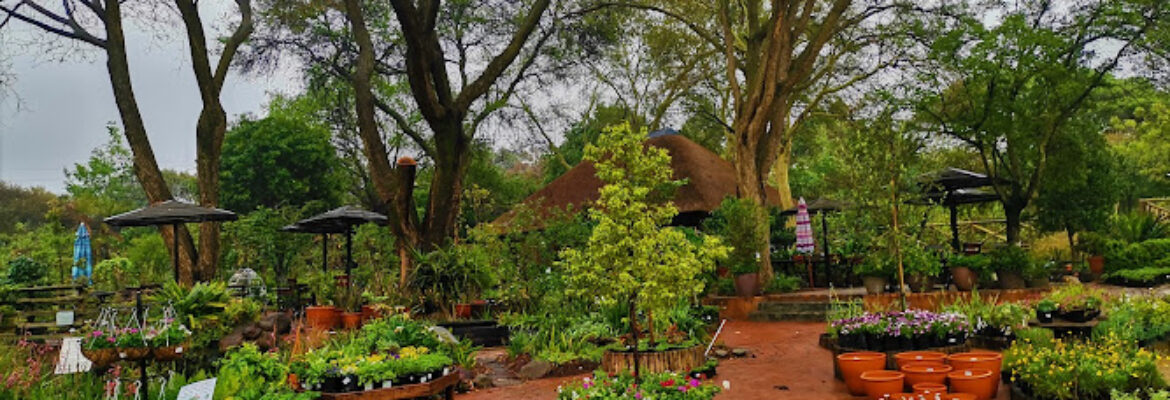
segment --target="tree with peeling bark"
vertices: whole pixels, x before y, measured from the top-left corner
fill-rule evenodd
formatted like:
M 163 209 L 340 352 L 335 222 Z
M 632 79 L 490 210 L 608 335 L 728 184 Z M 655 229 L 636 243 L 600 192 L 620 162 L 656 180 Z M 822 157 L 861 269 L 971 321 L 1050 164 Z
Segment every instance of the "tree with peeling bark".
M 59 3 L 33 0 L 0 0 L 0 29 L 13 22 L 24 23 L 57 37 L 72 40 L 98 48 L 105 53 L 108 75 L 127 141 L 133 154 L 135 174 L 150 203 L 174 199 L 155 158 L 133 88 L 124 29 L 124 2 L 100 0 L 65 0 Z M 239 19 L 231 36 L 223 40 L 218 61 L 212 64 L 211 49 L 204 32 L 203 21 L 195 0 L 173 0 L 181 16 L 192 61 L 192 66 L 202 102 L 196 130 L 199 201 L 201 205 L 213 207 L 218 206 L 219 156 L 228 121 L 219 97 L 236 51 L 252 32 L 251 0 L 237 0 Z M 183 226 L 178 232 L 180 282 L 187 284 L 211 278 L 216 272 L 219 259 L 219 223 L 205 223 L 201 225 L 199 247 L 197 251 L 191 235 Z M 175 238 L 170 228 L 160 229 L 169 248 Z
M 894 1 L 870 0 L 746 0 L 631 0 L 600 3 L 597 7 L 632 8 L 660 16 L 662 24 L 690 35 L 693 41 L 720 55 L 721 72 L 713 98 L 721 98 L 707 113 L 727 129 L 729 153 L 736 171 L 738 195 L 763 205 L 766 186 L 770 184 L 778 189 L 781 205 L 787 208 L 794 205 L 788 179 L 792 141 L 801 126 L 823 103 L 899 62 L 907 55 L 892 38 L 903 15 L 892 11 L 907 8 Z M 770 251 L 761 247 L 761 283 L 772 280 Z M 761 206 L 757 219 L 766 220 L 766 210 Z
M 931 53 L 919 70 L 923 88 L 918 113 L 926 129 L 976 150 L 987 174 L 995 179 L 993 186 L 1005 211 L 1007 243 L 1019 244 L 1024 210 L 1034 201 L 1046 178 L 1048 167 L 1075 137 L 1087 117 L 1093 94 L 1107 85 L 1111 74 L 1125 66 L 1125 61 L 1149 57 L 1165 59 L 1170 52 L 1165 44 L 1158 42 L 1170 25 L 1170 2 L 1163 0 L 1096 1 L 1065 9 L 1048 1 L 1032 1 L 1003 6 L 999 11 L 1002 19 L 986 25 L 982 18 L 987 9 L 970 10 L 957 24 L 939 29 L 931 40 Z

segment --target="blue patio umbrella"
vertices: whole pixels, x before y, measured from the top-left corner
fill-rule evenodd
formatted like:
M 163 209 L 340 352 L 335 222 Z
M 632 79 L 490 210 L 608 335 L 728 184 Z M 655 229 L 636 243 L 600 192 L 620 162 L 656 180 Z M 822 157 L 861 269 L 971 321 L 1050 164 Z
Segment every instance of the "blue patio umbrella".
M 92 252 L 89 232 L 85 224 L 81 223 L 77 231 L 74 245 L 74 249 L 72 273 L 72 278 L 76 280 L 82 277 L 87 278 L 92 284 Z M 84 259 L 84 266 L 79 265 L 79 261 Z

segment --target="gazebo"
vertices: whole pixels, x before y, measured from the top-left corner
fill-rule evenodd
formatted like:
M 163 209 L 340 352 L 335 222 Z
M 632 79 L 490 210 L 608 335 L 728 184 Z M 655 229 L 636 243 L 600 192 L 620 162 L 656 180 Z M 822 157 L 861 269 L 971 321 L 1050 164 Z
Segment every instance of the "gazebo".
M 672 224 L 676 225 L 695 226 L 717 208 L 726 197 L 737 195 L 736 178 L 733 166 L 716 154 L 681 135 L 662 130 L 651 134 L 644 144 L 665 149 L 670 153 L 674 179 L 686 179 L 687 183 L 677 190 L 672 200 L 679 211 Z M 599 190 L 604 184 L 595 176 L 596 170 L 592 162 L 583 161 L 524 200 L 521 205 L 531 208 L 537 214 L 531 223 L 518 221 L 515 208 L 492 222 L 507 229 L 524 231 L 542 228 L 541 222 L 561 211 L 568 209 L 579 211 L 589 206 L 599 198 Z M 779 206 L 779 193 L 768 187 L 766 194 L 766 203 L 771 206 Z
M 995 181 L 986 175 L 956 168 L 947 168 L 931 172 L 919 176 L 919 183 L 924 195 L 906 202 L 910 204 L 927 205 L 941 205 L 947 207 L 950 212 L 950 227 L 952 235 L 952 246 L 955 252 L 961 251 L 962 244 L 959 237 L 957 209 L 958 205 L 993 202 L 999 199 L 998 195 L 992 191 L 980 188 L 991 186 Z

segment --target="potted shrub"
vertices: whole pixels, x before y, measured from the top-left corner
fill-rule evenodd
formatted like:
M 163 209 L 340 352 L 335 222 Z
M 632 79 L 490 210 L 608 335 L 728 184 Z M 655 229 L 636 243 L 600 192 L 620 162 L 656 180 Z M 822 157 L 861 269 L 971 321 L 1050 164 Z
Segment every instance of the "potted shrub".
M 759 265 L 755 263 L 741 263 L 731 268 L 731 272 L 735 277 L 734 281 L 736 294 L 741 297 L 750 297 L 754 296 L 760 292 L 760 287 L 758 279 L 758 275 Z
M 1027 268 L 1023 271 L 1023 276 L 1026 281 L 1029 288 L 1048 288 L 1049 286 L 1050 267 L 1051 263 L 1030 262 Z
M 868 257 L 861 263 L 854 266 L 854 273 L 861 276 L 865 287 L 868 294 L 879 294 L 884 293 L 891 271 L 889 260 L 885 255 L 879 255 L 875 254 Z
M 952 256 L 948 261 L 948 266 L 952 275 L 953 282 L 959 291 L 970 291 L 975 288 L 980 275 L 984 273 L 991 261 L 985 256 L 976 254 L 977 255 L 960 255 Z
M 1053 321 L 1054 315 L 1058 308 L 1056 303 L 1050 299 L 1046 298 L 1039 301 L 1036 306 L 1036 316 L 1039 322 L 1044 323 L 1049 323 Z
M 345 329 L 350 330 L 355 329 L 361 326 L 362 317 L 361 310 L 363 302 L 361 294 L 361 290 L 351 283 L 348 287 L 339 287 L 337 293 L 337 299 L 335 303 L 342 311 L 342 325 Z
M 921 293 L 932 289 L 934 285 L 934 278 L 940 274 L 942 269 L 941 263 L 937 257 L 929 251 L 915 244 L 902 247 L 903 263 L 906 283 L 912 291 Z
M 1028 269 L 1032 261 L 1025 250 L 1015 245 L 1008 245 L 999 247 L 993 251 L 991 257 L 993 266 L 999 279 L 1000 286 L 1004 289 L 1021 289 L 1026 287 L 1026 283 L 1023 276 L 1024 271 Z
M 1105 261 L 1105 254 L 1109 245 L 1109 239 L 1102 234 L 1095 232 L 1081 232 L 1077 238 L 1077 250 L 1081 251 L 1089 255 L 1087 259 L 1090 271 L 1095 275 L 1100 275 L 1104 273 Z

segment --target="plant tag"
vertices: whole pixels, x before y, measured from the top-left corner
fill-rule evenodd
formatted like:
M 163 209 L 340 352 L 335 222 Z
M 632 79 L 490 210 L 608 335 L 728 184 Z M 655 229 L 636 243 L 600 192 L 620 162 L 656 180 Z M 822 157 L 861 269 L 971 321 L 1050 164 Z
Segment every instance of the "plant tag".
M 423 377 L 420 379 L 420 383 L 426 383 L 427 381 L 427 377 Z
M 179 346 L 181 347 L 177 347 L 175 351 L 176 354 L 181 354 L 183 351 L 183 347 Z
M 126 353 L 122 352 L 120 352 L 119 355 L 120 358 L 125 359 L 127 357 Z
M 918 355 L 916 356 L 915 357 L 916 360 L 921 360 L 922 358 L 922 356 L 920 355 Z
M 927 369 L 926 367 L 926 372 L 934 372 L 934 371 L 933 367 L 928 367 Z
M 964 372 L 965 376 L 973 376 L 973 374 L 971 370 L 967 370 Z
M 351 380 L 348 376 L 344 378 L 342 382 L 343 384 L 348 385 L 351 381 Z

